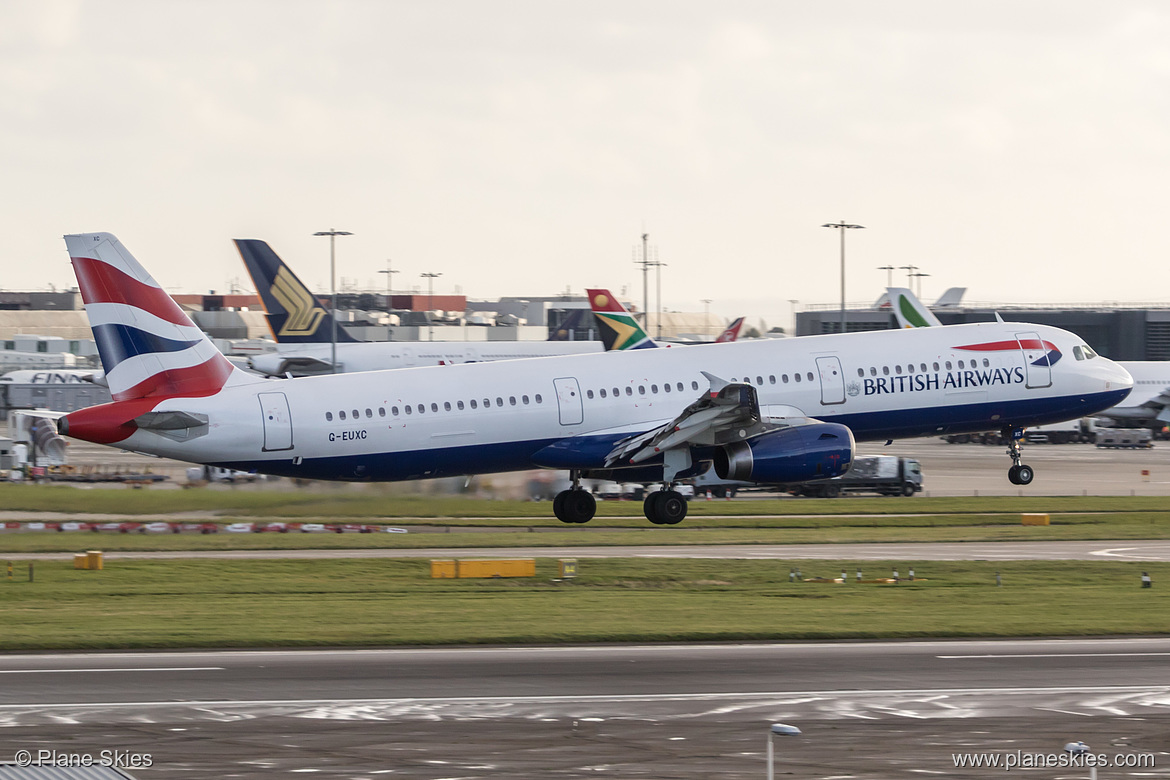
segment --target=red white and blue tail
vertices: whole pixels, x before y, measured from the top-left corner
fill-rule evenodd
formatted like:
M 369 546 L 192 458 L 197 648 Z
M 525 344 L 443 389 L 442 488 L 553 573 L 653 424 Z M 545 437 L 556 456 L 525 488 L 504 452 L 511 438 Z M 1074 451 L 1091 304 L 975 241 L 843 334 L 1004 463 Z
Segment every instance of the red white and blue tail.
M 89 233 L 64 236 L 112 396 L 116 402 L 140 398 L 197 397 L 212 395 L 228 384 L 248 380 L 245 374 L 233 366 L 117 239 L 110 233 Z

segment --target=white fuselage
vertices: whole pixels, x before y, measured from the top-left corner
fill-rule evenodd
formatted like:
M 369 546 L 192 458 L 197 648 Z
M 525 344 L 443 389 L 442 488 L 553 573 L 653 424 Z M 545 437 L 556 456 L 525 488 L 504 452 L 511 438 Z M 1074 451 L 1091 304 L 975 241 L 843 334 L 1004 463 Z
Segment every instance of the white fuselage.
M 681 349 L 592 354 L 519 361 L 485 362 L 284 380 L 241 381 L 205 398 L 168 398 L 154 409 L 208 416 L 204 433 L 189 439 L 141 429 L 116 446 L 179 459 L 309 478 L 390 480 L 511 470 L 539 466 L 597 468 L 598 462 L 565 463 L 540 453 L 547 446 L 570 439 L 607 451 L 612 441 L 668 422 L 710 388 L 701 372 L 754 385 L 765 416 L 806 416 L 847 425 L 860 441 L 1034 425 L 1081 417 L 1118 403 L 1132 386 L 1128 373 L 1108 359 L 1072 360 L 1072 346 L 1083 343 L 1078 336 L 1055 328 L 1015 323 L 983 323 L 950 327 L 702 345 Z M 1037 336 L 1054 349 L 1049 357 L 1015 347 L 1017 337 Z
M 568 342 L 560 341 L 465 341 L 437 342 L 382 342 L 340 343 L 336 345 L 337 373 L 347 373 L 527 358 L 584 354 L 603 351 L 601 342 L 587 341 Z M 312 361 L 315 365 L 311 373 L 315 375 L 329 372 L 333 356 L 333 344 L 279 344 L 276 351 L 252 356 L 248 366 L 269 376 L 282 375 L 286 369 L 300 375 L 298 362 Z

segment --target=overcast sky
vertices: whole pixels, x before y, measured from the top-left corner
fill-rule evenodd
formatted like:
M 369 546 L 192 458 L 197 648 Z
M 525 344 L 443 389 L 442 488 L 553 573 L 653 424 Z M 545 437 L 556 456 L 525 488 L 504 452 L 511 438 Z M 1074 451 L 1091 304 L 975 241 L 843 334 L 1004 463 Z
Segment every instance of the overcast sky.
M 310 234 L 336 226 L 356 235 L 338 240 L 338 277 L 382 287 L 387 258 L 393 261 L 396 288 L 424 286 L 420 272 L 442 272 L 434 290 L 485 298 L 606 286 L 642 299 L 634 251 L 646 231 L 662 263 L 663 305 L 675 309 L 744 313 L 782 325 L 792 300 L 831 303 L 839 297 L 838 236 L 820 224 L 843 219 L 867 226 L 848 235 L 848 299 L 872 301 L 886 284 L 881 265 L 919 265 L 928 301 L 950 286 L 968 286 L 968 301 L 1170 301 L 1170 239 L 1166 203 L 1170 127 L 1170 5 L 1158 2 L 896 2 L 638 2 L 368 1 L 93 2 L 0 0 L 0 185 L 3 189 L 2 290 L 73 286 L 62 233 L 105 230 L 115 233 L 164 286 L 173 291 L 225 290 L 233 279 L 251 289 L 231 238 L 265 238 L 309 284 L 328 289 L 328 241 Z

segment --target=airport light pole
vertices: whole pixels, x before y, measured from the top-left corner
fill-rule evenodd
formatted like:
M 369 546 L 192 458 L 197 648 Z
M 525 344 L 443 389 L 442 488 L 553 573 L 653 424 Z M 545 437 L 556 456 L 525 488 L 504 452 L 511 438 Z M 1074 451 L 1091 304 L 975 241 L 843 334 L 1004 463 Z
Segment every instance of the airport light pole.
M 767 749 L 767 780 L 774 780 L 774 752 L 773 739 L 774 735 L 789 736 L 799 736 L 803 732 L 797 727 L 779 723 L 775 723 L 770 726 L 768 734 Z
M 912 264 L 904 266 L 900 266 L 899 269 L 903 270 L 907 270 L 907 284 L 908 288 L 912 289 L 912 283 L 913 273 L 919 269 L 919 267 Z
M 335 275 L 335 237 L 354 235 L 346 231 L 339 231 L 332 228 L 328 231 L 315 232 L 313 236 L 330 236 L 330 264 L 332 321 L 331 336 L 331 353 L 332 373 L 337 373 L 336 349 L 337 339 L 337 305 Z
M 891 265 L 887 265 L 878 267 L 877 266 L 877 270 L 883 270 L 887 271 L 887 288 L 892 287 L 892 273 L 895 267 Z
M 921 299 L 922 294 L 921 289 L 921 278 L 930 276 L 930 274 L 918 272 L 911 274 L 912 278 L 918 279 L 918 285 L 917 296 Z
M 381 274 L 386 274 L 387 278 L 387 297 L 386 306 L 388 312 L 391 307 L 390 299 L 392 296 L 392 274 L 400 272 L 391 268 L 391 259 L 387 258 L 387 268 L 378 272 Z
M 845 232 L 849 229 L 865 229 L 863 225 L 845 223 L 843 220 L 838 223 L 828 223 L 821 226 L 827 228 L 838 229 L 840 234 L 840 277 L 841 299 L 840 326 L 840 333 L 846 333 L 846 302 L 845 298 L 846 294 L 845 271 Z
M 420 274 L 420 276 L 428 279 L 428 302 L 427 306 L 428 334 L 428 340 L 433 342 L 433 325 L 430 312 L 433 310 L 433 279 L 441 276 L 443 273 L 428 273 L 425 272 Z

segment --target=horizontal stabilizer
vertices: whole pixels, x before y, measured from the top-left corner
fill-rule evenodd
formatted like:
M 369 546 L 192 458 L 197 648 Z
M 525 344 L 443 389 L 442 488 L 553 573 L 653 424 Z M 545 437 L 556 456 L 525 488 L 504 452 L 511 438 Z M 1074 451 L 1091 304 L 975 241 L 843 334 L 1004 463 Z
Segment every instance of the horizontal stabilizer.
M 157 430 L 179 430 L 203 426 L 208 424 L 208 416 L 203 414 L 196 414 L 180 411 L 161 411 L 145 413 L 136 417 L 133 421 L 140 429 Z

